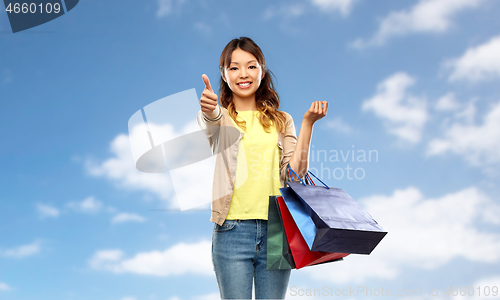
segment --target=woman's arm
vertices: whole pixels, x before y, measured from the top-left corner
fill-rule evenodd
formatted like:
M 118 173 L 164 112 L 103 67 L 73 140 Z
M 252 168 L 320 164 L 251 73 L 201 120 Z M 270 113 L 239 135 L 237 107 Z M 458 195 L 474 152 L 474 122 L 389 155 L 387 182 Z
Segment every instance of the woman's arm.
M 200 127 L 206 135 L 209 141 L 213 153 L 215 154 L 217 149 L 215 148 L 218 144 L 218 137 L 220 130 L 220 126 L 222 115 L 222 110 L 217 101 L 217 95 L 213 91 L 209 80 L 207 75 L 203 74 L 202 78 L 205 84 L 205 88 L 200 99 L 200 106 L 201 108 L 197 115 L 197 121 Z
M 217 101 L 218 96 L 214 93 L 207 75 L 203 74 L 202 76 L 205 86 L 205 88 L 200 99 L 201 110 L 204 116 L 206 121 L 210 122 L 219 119 L 221 111 Z
M 327 101 L 314 101 L 309 109 L 304 115 L 302 122 L 301 127 L 295 148 L 294 152 L 289 162 L 290 166 L 299 177 L 303 178 L 308 170 L 308 163 L 310 143 L 312 136 L 313 126 L 316 121 L 322 118 L 326 115 L 327 111 L 328 105 Z M 296 178 L 296 176 L 292 174 L 293 177 Z

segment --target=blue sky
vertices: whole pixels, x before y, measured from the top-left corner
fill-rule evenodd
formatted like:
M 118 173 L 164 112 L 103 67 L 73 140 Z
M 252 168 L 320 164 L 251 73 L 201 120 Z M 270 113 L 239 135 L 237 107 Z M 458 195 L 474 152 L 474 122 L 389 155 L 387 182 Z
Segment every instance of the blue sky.
M 217 90 L 219 53 L 232 38 L 248 35 L 262 48 L 281 100 L 281 109 L 292 114 L 298 133 L 303 115 L 313 100 L 329 101 L 328 115 L 314 126 L 311 150 L 327 150 L 328 157 L 309 163 L 329 185 L 342 188 L 355 198 L 389 233 L 370 256 L 352 255 L 340 262 L 292 271 L 288 299 L 317 299 L 330 297 L 323 289 L 343 290 L 360 287 L 393 292 L 387 299 L 456 299 L 443 293 L 447 287 L 473 287 L 475 294 L 459 299 L 483 299 L 484 287 L 500 287 L 500 105 L 500 2 L 495 0 L 422 0 L 412 1 L 322 0 L 283 2 L 190 1 L 186 0 L 128 1 L 81 1 L 71 12 L 50 22 L 12 35 L 6 13 L 0 13 L 0 130 L 1 184 L 0 205 L 0 299 L 32 300 L 55 299 L 142 300 L 217 299 L 218 291 L 210 260 L 211 221 L 209 211 L 157 211 L 174 206 L 171 183 L 164 174 L 146 174 L 135 170 L 128 139 L 128 119 L 139 109 L 159 99 L 195 87 L 199 97 L 204 85 L 200 75 L 207 74 Z M 177 132 L 195 121 L 198 102 L 185 103 L 186 110 L 170 122 Z M 376 150 L 379 159 L 369 161 L 343 160 L 340 153 Z M 422 289 L 423 296 L 396 297 L 397 289 Z M 322 295 L 298 297 L 316 289 L 323 291 Z M 346 174 L 348 168 L 359 169 L 358 178 Z M 374 298 L 362 293 L 342 298 Z M 429 290 L 438 288 L 440 296 L 428 296 Z

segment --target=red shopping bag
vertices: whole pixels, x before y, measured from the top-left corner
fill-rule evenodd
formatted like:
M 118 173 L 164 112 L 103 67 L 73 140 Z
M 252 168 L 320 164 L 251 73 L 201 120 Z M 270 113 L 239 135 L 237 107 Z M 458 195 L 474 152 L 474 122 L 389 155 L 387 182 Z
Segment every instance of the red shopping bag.
M 315 265 L 328 262 L 338 261 L 349 255 L 349 253 L 333 253 L 327 252 L 311 251 L 308 246 L 286 206 L 285 202 L 281 196 L 277 197 L 277 198 L 286 234 L 296 267 L 297 270 L 303 267 Z

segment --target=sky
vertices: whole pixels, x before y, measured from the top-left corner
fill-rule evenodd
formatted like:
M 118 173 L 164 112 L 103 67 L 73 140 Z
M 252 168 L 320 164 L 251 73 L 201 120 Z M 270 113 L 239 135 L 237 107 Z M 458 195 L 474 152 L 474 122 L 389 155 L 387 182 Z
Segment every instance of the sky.
M 202 74 L 207 74 L 217 94 L 220 76 L 218 65 L 221 52 L 229 40 L 247 35 L 261 47 L 281 101 L 281 109 L 291 114 L 298 134 L 303 116 L 313 101 L 329 101 L 328 114 L 314 125 L 309 168 L 328 185 L 342 188 L 361 204 L 388 233 L 371 255 L 349 255 L 344 261 L 292 270 L 287 299 L 325 299 L 340 294 L 342 299 L 500 299 L 500 107 L 500 0 L 319 0 L 297 1 L 210 1 L 200 0 L 108 1 L 86 0 L 58 19 L 21 32 L 12 33 L 6 11 L 0 14 L 0 162 L 0 300 L 141 300 L 218 299 L 218 289 L 210 257 L 213 224 L 208 209 L 181 211 L 176 204 L 172 182 L 167 173 L 157 174 L 144 173 L 136 169 L 129 138 L 128 120 L 141 108 L 176 93 L 196 89 L 197 98 L 163 107 L 173 135 L 193 129 L 203 88 Z M 208 171 L 196 175 L 208 182 L 213 176 Z

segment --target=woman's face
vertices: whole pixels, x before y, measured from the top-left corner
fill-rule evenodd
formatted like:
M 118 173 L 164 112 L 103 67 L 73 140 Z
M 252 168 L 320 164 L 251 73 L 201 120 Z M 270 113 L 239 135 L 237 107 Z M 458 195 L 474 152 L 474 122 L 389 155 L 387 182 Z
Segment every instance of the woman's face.
M 241 98 L 253 97 L 265 75 L 262 70 L 261 66 L 254 55 L 239 48 L 237 48 L 232 53 L 230 65 L 224 70 L 224 79 L 233 93 L 233 96 Z

